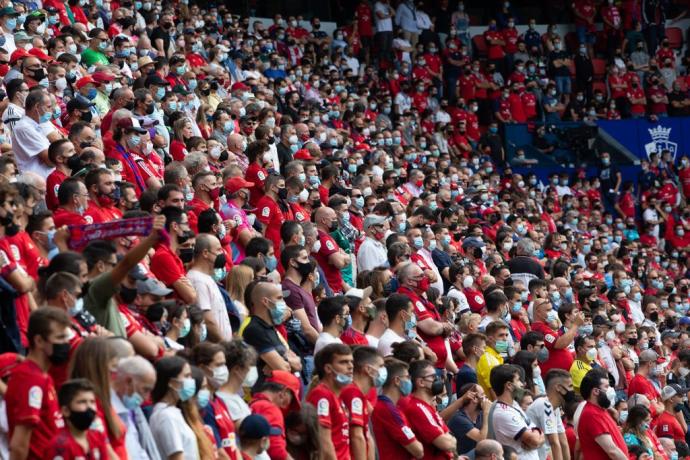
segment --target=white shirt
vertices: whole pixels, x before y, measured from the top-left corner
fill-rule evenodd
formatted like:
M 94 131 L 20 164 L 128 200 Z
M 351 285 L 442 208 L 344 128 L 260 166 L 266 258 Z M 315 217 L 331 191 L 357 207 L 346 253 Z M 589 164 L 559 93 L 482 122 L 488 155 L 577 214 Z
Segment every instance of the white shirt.
M 155 405 L 149 422 L 152 434 L 158 447 L 161 457 L 167 458 L 176 453 L 183 452 L 185 460 L 197 460 L 200 458 L 198 450 L 196 437 L 193 431 L 185 421 L 180 409 L 174 406 L 170 406 L 165 403 L 160 402 Z
M 444 289 L 442 277 L 436 265 L 433 260 L 431 253 L 427 248 L 422 248 L 417 251 L 417 254 L 421 256 L 432 270 L 435 274 L 437 278 L 436 282 L 432 283 L 431 286 L 439 290 L 439 292 L 443 293 Z
M 401 37 L 396 37 L 393 41 L 392 45 L 394 50 L 402 50 L 408 48 L 412 46 L 411 42 Z M 409 51 L 400 51 L 401 55 L 401 60 L 404 62 L 411 62 L 411 57 Z
M 631 299 L 628 299 L 628 303 L 630 308 L 631 314 L 632 319 L 635 324 L 641 324 L 645 319 L 644 315 L 641 308 L 641 303 Z
M 459 305 L 459 312 L 467 311 L 471 310 L 465 294 L 459 289 L 454 286 L 451 286 L 447 294 L 448 297 L 454 298 L 458 301 Z
M 215 394 L 224 402 L 233 421 L 237 424 L 246 417 L 252 413 L 248 405 L 239 394 L 235 394 L 219 391 Z
M 384 331 L 382 336 L 380 337 L 377 349 L 380 354 L 384 357 L 389 356 L 393 354 L 392 346 L 396 343 L 400 343 L 406 341 L 406 338 L 399 335 L 394 331 L 389 328 Z
M 378 1 L 374 7 L 376 28 L 376 32 L 393 32 L 392 18 L 390 15 L 390 5 Z M 381 12 L 387 17 L 383 19 L 379 18 L 376 12 Z
M 520 460 L 538 460 L 540 457 L 537 449 L 533 450 L 525 450 L 522 445 L 519 439 L 515 441 L 514 437 L 521 431 L 537 427 L 522 410 L 517 402 L 514 401 L 512 407 L 500 402 L 496 402 L 493 411 L 493 416 L 489 423 L 494 429 L 495 437 L 494 439 L 503 445 L 507 445 L 515 449 Z
M 418 34 L 420 30 L 417 25 L 417 20 L 418 14 L 412 1 L 406 1 L 401 3 L 400 3 L 396 11 L 395 23 L 406 32 Z
M 357 264 L 358 272 L 375 269 L 377 267 L 385 266 L 388 264 L 387 253 L 385 246 L 381 242 L 367 236 L 360 246 L 357 256 Z
M 536 399 L 528 408 L 526 413 L 529 418 L 536 426 L 542 430 L 545 435 L 565 433 L 565 429 L 562 423 L 561 408 L 554 408 L 546 396 L 543 396 Z M 546 460 L 550 447 L 548 439 L 538 450 L 540 460 Z
M 220 331 L 221 336 L 223 340 L 232 340 L 232 330 L 226 309 L 225 302 L 217 285 L 211 276 L 193 269 L 187 273 L 187 277 L 197 293 L 197 306 L 203 311 L 211 311 L 214 319 Z
M 336 337 L 327 332 L 323 331 L 325 332 L 320 333 L 316 343 L 314 347 L 314 355 L 323 348 L 328 345 L 332 343 L 343 343 L 339 337 Z
M 8 126 L 11 131 L 14 126 L 25 114 L 24 108 L 17 105 L 13 103 L 9 103 L 5 111 L 2 116 L 2 120 L 5 125 Z
M 417 18 L 416 23 L 417 27 L 421 30 L 426 30 L 431 28 L 432 23 L 429 17 L 424 11 L 418 10 L 416 12 L 416 16 Z
M 657 212 L 654 208 L 648 207 L 643 213 L 643 219 L 645 222 L 654 221 L 658 221 L 659 217 Z M 655 224 L 653 227 L 652 235 L 659 240 L 659 225 Z
M 43 162 L 39 157 L 40 152 L 48 149 L 50 143 L 44 134 L 41 125 L 28 116 L 25 116 L 16 123 L 11 134 L 12 144 L 17 164 L 18 170 L 22 172 L 31 171 L 36 173 L 45 179 L 54 169 Z

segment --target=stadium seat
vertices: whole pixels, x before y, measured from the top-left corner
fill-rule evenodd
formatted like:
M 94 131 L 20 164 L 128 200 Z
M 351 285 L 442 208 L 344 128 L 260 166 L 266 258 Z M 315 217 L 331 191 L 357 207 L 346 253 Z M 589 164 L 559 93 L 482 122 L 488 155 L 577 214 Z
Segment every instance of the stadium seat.
M 565 36 L 564 42 L 565 41 L 566 50 L 572 53 L 578 53 L 579 43 L 577 36 L 574 32 L 568 32 Z
M 483 35 L 476 35 L 472 37 L 472 40 L 475 56 L 484 58 L 487 54 L 487 44 L 485 39 Z
M 681 29 L 677 27 L 671 27 L 666 29 L 666 37 L 668 38 L 670 47 L 673 49 L 681 49 L 683 45 L 683 34 Z
M 606 61 L 603 59 L 596 58 L 592 60 L 594 76 L 594 81 L 603 81 L 606 74 Z
M 570 60 L 569 63 L 568 67 L 569 69 L 571 78 L 575 78 L 576 76 L 576 68 L 573 60 Z
M 602 81 L 594 81 L 592 84 L 592 91 L 601 90 L 605 97 L 607 97 L 608 91 L 606 83 Z

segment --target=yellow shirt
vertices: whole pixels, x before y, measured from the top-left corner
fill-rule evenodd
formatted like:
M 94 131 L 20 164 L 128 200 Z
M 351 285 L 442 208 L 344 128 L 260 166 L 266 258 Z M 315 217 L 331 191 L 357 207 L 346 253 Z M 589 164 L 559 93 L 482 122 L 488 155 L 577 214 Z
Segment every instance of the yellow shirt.
M 569 371 L 571 375 L 573 383 L 574 391 L 579 394 L 580 390 L 580 385 L 582 380 L 588 371 L 589 371 L 593 368 L 589 364 L 583 361 L 579 360 L 575 360 L 572 364 Z
M 481 385 L 487 395 L 489 395 L 491 387 L 490 380 L 490 374 L 492 369 L 497 366 L 503 364 L 504 361 L 502 356 L 491 347 L 487 347 L 485 353 L 479 358 L 476 370 L 479 384 Z

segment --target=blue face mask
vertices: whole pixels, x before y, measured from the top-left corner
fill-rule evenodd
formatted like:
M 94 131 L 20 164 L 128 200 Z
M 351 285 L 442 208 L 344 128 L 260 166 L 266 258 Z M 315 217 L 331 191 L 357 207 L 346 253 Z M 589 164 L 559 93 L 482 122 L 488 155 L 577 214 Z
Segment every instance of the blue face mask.
M 129 139 L 129 144 L 133 147 L 135 147 L 139 145 L 141 141 L 141 138 L 138 136 L 134 136 Z
M 207 328 L 205 324 L 202 324 L 201 326 L 200 337 L 200 341 L 202 342 L 206 340 L 207 336 Z
M 352 384 L 352 377 L 351 377 L 347 375 L 338 373 L 335 379 L 337 383 L 341 386 L 345 386 L 350 384 L 351 382 Z
M 231 134 L 234 130 L 234 122 L 230 120 L 229 120 L 224 123 L 223 129 L 226 134 Z
M 197 87 L 198 83 L 197 80 L 193 79 L 188 81 L 188 86 L 191 91 L 194 91 Z
M 89 100 L 94 100 L 97 95 L 97 90 L 94 88 L 90 88 L 86 96 Z
M 18 21 L 14 18 L 11 18 L 7 20 L 5 24 L 8 30 L 12 31 L 16 28 L 17 22 Z
M 179 333 L 179 338 L 183 338 L 187 336 L 191 329 L 191 322 L 189 318 L 186 318 L 184 321 Z
M 122 400 L 124 406 L 129 410 L 134 410 L 140 407 L 144 401 L 142 397 L 139 393 L 135 392 L 131 395 L 123 395 Z
M 512 307 L 512 312 L 514 313 L 518 313 L 520 312 L 522 308 L 522 304 L 520 302 L 516 302 Z
M 108 45 L 107 41 L 101 41 L 99 44 L 99 49 L 102 51 L 106 50 L 108 46 Z
M 299 145 L 297 144 L 291 144 L 290 147 L 292 153 L 295 154 L 299 149 Z
M 422 237 L 420 236 L 418 236 L 413 238 L 413 243 L 415 247 L 415 248 L 420 249 L 424 246 L 424 242 Z
M 280 325 L 283 321 L 284 314 L 287 309 L 286 303 L 282 300 L 275 302 L 274 308 L 270 310 L 271 319 L 275 325 Z
M 346 330 L 350 328 L 352 324 L 352 317 L 349 315 L 348 314 L 345 318 L 345 325 L 343 326 L 343 330 Z
M 386 382 L 388 374 L 387 373 L 387 368 L 384 366 L 380 368 L 379 367 L 377 375 L 374 377 L 373 382 L 375 387 L 378 388 L 382 387 L 385 382 Z
M 416 317 L 413 313 L 408 321 L 406 321 L 404 325 L 404 330 L 409 331 L 415 328 L 417 323 L 416 321 Z
M 82 311 L 83 311 L 84 305 L 84 299 L 82 298 L 77 298 L 75 305 L 69 309 L 69 312 L 70 316 L 75 316 Z
M 264 263 L 268 272 L 271 272 L 275 270 L 277 266 L 277 260 L 275 256 L 265 256 L 264 261 Z
M 179 397 L 182 402 L 186 401 L 193 397 L 196 390 L 196 383 L 194 379 L 190 377 L 191 378 L 186 378 L 182 380 L 182 385 L 177 391 Z
M 176 101 L 173 101 L 168 103 L 168 106 L 171 111 L 176 111 L 178 107 Z
M 403 396 L 407 396 L 411 393 L 412 389 L 412 381 L 409 379 L 403 379 L 405 380 L 401 380 L 399 389 L 401 393 Z
M 579 327 L 578 331 L 580 336 L 587 336 L 592 334 L 593 332 L 593 325 L 591 324 L 586 324 L 584 325 Z
M 163 98 L 165 95 L 165 88 L 161 87 L 158 87 L 156 93 L 156 99 L 159 100 L 163 99 Z
M 197 397 L 197 403 L 199 407 L 199 408 L 203 409 L 207 407 L 209 403 L 211 394 L 209 390 L 207 389 L 202 389 L 198 392 Z

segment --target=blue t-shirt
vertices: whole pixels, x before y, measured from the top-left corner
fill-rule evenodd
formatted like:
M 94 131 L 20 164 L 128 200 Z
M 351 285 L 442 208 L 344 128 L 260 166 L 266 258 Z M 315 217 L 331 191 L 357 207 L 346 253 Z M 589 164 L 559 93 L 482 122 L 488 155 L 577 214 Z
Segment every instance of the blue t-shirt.
M 457 453 L 462 455 L 476 448 L 476 442 L 465 435 L 474 428 L 481 429 L 483 421 L 483 414 L 480 412 L 475 423 L 474 424 L 463 410 L 460 410 L 454 414 L 447 424 L 450 431 L 457 441 Z
M 462 364 L 464 365 L 460 368 L 456 377 L 456 388 L 458 392 L 465 384 L 471 383 L 478 384 L 477 374 L 475 370 L 466 364 Z

